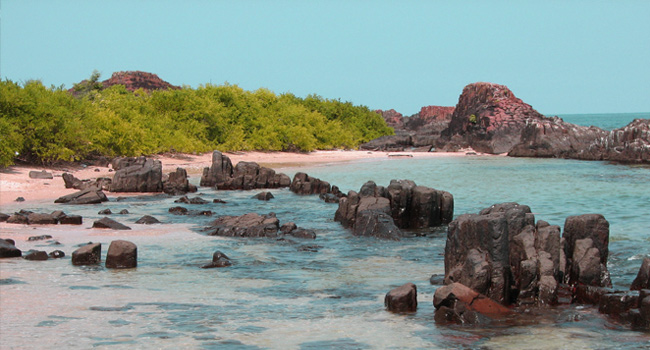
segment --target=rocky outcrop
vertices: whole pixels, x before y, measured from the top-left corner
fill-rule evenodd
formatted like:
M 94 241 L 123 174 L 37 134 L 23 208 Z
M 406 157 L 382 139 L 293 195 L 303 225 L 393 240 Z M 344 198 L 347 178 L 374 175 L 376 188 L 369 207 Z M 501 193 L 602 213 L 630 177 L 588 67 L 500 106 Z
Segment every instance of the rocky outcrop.
M 133 268 L 137 267 L 137 246 L 131 242 L 123 240 L 116 240 L 111 242 L 106 257 L 106 267 L 111 268 L 118 269 Z
M 335 220 L 341 223 L 345 228 L 353 228 L 353 233 L 363 235 L 375 235 L 368 228 L 377 228 L 376 233 L 394 231 L 389 236 L 395 239 L 397 234 L 386 219 L 392 219 L 397 229 L 419 229 L 439 226 L 451 222 L 453 215 L 453 196 L 448 192 L 422 186 L 418 186 L 411 180 L 391 180 L 390 185 L 386 188 L 382 186 L 377 186 L 374 182 L 370 181 L 363 185 L 359 192 L 350 191 L 346 197 L 340 199 L 338 209 L 335 215 Z M 362 213 L 365 211 L 374 211 L 376 214 Z M 357 222 L 360 222 L 360 228 L 356 228 Z M 363 221 L 357 220 L 363 217 Z
M 512 147 L 520 142 L 521 132 L 529 120 L 541 119 L 545 117 L 518 98 L 504 85 L 480 82 L 467 85 L 460 96 L 447 129 L 443 131 L 436 147 L 447 150 L 455 150 L 468 147 L 480 152 L 496 154 L 510 151 Z
M 79 248 L 72 253 L 72 264 L 77 266 L 82 265 L 95 265 L 100 263 L 101 259 L 101 243 L 89 243 Z
M 326 181 L 316 178 L 312 177 L 307 174 L 302 172 L 299 172 L 295 174 L 290 186 L 290 190 L 295 193 L 304 195 L 317 194 L 323 194 L 332 192 L 332 186 Z
M 210 226 L 206 230 L 207 234 L 211 235 L 231 237 L 277 237 L 280 228 L 279 221 L 273 212 L 265 215 L 261 215 L 254 213 L 250 213 L 240 216 L 224 216 L 219 218 L 212 222 Z
M 260 192 L 251 198 L 263 201 L 269 201 L 269 200 L 274 198 L 273 194 L 271 192 L 265 191 L 264 192 Z
M 54 201 L 55 203 L 76 204 L 97 204 L 108 201 L 107 197 L 99 188 L 93 187 L 60 197 Z
M 128 91 L 134 91 L 140 88 L 146 91 L 176 89 L 180 89 L 180 87 L 171 84 L 159 78 L 156 74 L 139 71 L 121 71 L 119 72 L 114 72 L 110 78 L 102 82 L 103 88 L 107 88 L 114 85 L 124 85 Z
M 162 163 L 158 160 L 148 159 L 144 157 L 130 157 L 126 158 L 119 158 L 114 160 L 112 165 L 115 170 L 115 174 L 112 181 L 110 191 L 113 192 L 160 192 L 163 190 L 162 175 Z
M 173 195 L 180 195 L 185 194 L 189 192 L 196 192 L 198 188 L 194 185 L 190 184 L 188 178 L 186 170 L 182 168 L 177 168 L 175 172 L 169 173 L 167 177 L 163 181 L 163 192 Z
M 560 237 L 560 227 L 551 225 L 541 220 L 536 223 L 529 207 L 515 203 L 502 203 L 486 208 L 478 214 L 463 214 L 449 224 L 445 253 L 445 285 L 458 283 L 502 305 L 533 305 L 537 306 L 552 305 L 565 301 L 562 294 L 583 290 L 576 295 L 592 301 L 594 292 L 587 292 L 581 286 L 600 288 L 611 287 L 607 266 L 609 234 L 609 224 L 601 214 L 589 214 L 567 217 L 564 227 L 564 234 Z
M 277 175 L 273 169 L 262 167 L 258 164 L 254 162 L 240 162 L 233 168 L 231 160 L 225 155 L 218 151 L 213 151 L 212 164 L 210 168 L 204 168 L 203 175 L 200 182 L 200 186 L 206 186 L 215 187 L 220 190 L 244 190 L 272 188 L 288 187 L 291 183 L 290 179 L 286 174 L 278 173 Z
M 396 312 L 413 312 L 417 311 L 417 288 L 415 284 L 411 283 L 408 283 L 393 289 L 386 294 L 384 301 L 385 306 L 389 311 Z
M 82 217 L 77 215 L 68 215 L 63 212 L 58 210 L 51 213 L 35 213 L 30 211 L 22 210 L 8 217 L 6 221 L 9 223 L 13 223 L 33 225 L 48 225 L 63 224 L 80 225 L 82 222 Z
M 46 251 L 34 250 L 30 250 L 28 251 L 23 253 L 22 257 L 27 260 L 36 261 L 43 261 L 48 260 L 49 257 Z
M 625 127 L 613 130 L 609 132 L 596 127 L 585 127 L 567 123 L 557 117 L 534 120 L 531 120 L 522 131 L 520 142 L 509 151 L 508 155 L 515 157 L 542 157 L 565 158 L 584 160 L 606 160 L 624 163 L 650 163 L 650 119 L 636 119 Z
M 490 319 L 501 318 L 513 314 L 510 309 L 491 299 L 460 283 L 452 283 L 436 290 L 433 299 L 433 304 L 436 310 L 434 316 L 434 318 L 437 324 L 473 324 L 482 323 Z
M 190 198 L 186 196 L 184 196 L 174 201 L 174 203 L 197 204 L 196 205 L 208 204 L 209 202 L 205 200 L 200 197 L 194 197 Z

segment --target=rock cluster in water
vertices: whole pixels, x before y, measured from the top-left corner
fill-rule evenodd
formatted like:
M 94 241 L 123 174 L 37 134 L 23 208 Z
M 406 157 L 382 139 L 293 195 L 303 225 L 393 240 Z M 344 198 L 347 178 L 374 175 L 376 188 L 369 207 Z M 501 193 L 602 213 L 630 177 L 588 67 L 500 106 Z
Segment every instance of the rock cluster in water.
M 483 210 L 478 214 L 461 215 L 449 224 L 445 253 L 445 286 L 437 290 L 433 299 L 438 322 L 473 323 L 513 312 L 504 306 L 540 307 L 575 301 L 599 305 L 599 310 L 640 327 L 650 326 L 650 309 L 644 309 L 643 299 L 650 306 L 650 298 L 644 299 L 649 293 L 619 292 L 612 290 L 607 266 L 609 235 L 609 222 L 600 214 L 588 214 L 568 217 L 565 222 L 563 235 L 560 235 L 560 227 L 551 225 L 541 220 L 536 222 L 528 206 L 511 203 L 502 203 Z M 647 288 L 650 262 L 639 273 L 639 288 Z
M 335 214 L 335 220 L 341 223 L 345 228 L 352 228 L 355 235 L 362 236 L 371 236 L 390 239 L 399 240 L 402 235 L 400 229 L 419 229 L 439 226 L 450 222 L 453 217 L 453 197 L 450 193 L 423 186 L 417 186 L 412 180 L 391 180 L 389 187 L 377 186 L 372 180 L 362 186 L 359 192 L 351 191 L 339 200 L 339 206 Z
M 290 186 L 291 182 L 290 178 L 285 174 L 281 173 L 277 173 L 272 169 L 260 166 L 254 162 L 240 162 L 233 168 L 230 158 L 218 151 L 213 151 L 212 164 L 209 168 L 204 168 L 203 175 L 200 182 L 201 186 L 215 187 L 220 190 L 244 190 L 270 188 L 278 188 Z
M 5 222 L 15 224 L 40 225 L 54 225 L 58 224 L 67 225 L 82 225 L 83 219 L 80 215 L 67 214 L 63 211 L 57 210 L 50 213 L 37 213 L 26 210 L 21 210 L 11 215 L 0 213 L 0 222 Z

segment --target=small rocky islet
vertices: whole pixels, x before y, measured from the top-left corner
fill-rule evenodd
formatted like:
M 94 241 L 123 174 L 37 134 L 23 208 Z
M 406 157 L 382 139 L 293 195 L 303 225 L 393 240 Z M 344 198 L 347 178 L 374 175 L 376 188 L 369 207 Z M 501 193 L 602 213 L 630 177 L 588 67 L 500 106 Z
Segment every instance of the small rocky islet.
M 496 204 L 475 214 L 466 214 L 453 218 L 453 195 L 448 192 L 418 185 L 409 180 L 393 180 L 385 187 L 370 181 L 362 185 L 359 191 L 342 192 L 335 186 L 304 173 L 296 173 L 292 181 L 285 175 L 252 162 L 241 162 L 234 167 L 228 156 L 214 150 L 211 167 L 205 169 L 200 183 L 220 190 L 219 184 L 227 189 L 249 190 L 288 187 L 296 195 L 317 195 L 326 202 L 338 203 L 333 217 L 354 235 L 381 239 L 400 240 L 406 231 L 447 225 L 443 285 L 435 291 L 433 302 L 436 322 L 440 324 L 483 324 L 526 312 L 531 308 L 546 308 L 575 303 L 597 305 L 600 312 L 635 329 L 648 329 L 650 325 L 650 258 L 645 258 L 630 291 L 612 290 L 607 266 L 609 235 L 609 222 L 600 214 L 589 214 L 567 217 L 563 230 L 541 220 L 537 221 L 528 206 L 515 203 Z M 177 196 L 197 191 L 188 181 L 186 172 L 180 168 L 165 177 L 160 161 L 139 157 L 114 160 L 115 176 L 111 181 L 101 180 L 101 186 L 89 186 L 74 194 L 57 199 L 57 203 L 82 203 L 77 198 L 95 198 L 85 203 L 101 203 L 106 196 L 102 190 L 114 192 L 166 192 Z M 249 213 L 241 216 L 221 216 L 203 229 L 206 234 L 233 237 L 264 237 L 283 240 L 288 236 L 300 239 L 316 239 L 316 234 L 308 228 L 301 228 L 291 222 L 281 223 L 273 213 L 263 214 Z M 0 219 L 7 222 L 34 225 L 81 224 L 83 218 L 58 211 L 49 214 L 21 211 L 11 215 L 0 214 Z M 110 243 L 105 264 L 107 268 L 137 268 L 137 247 L 131 241 L 115 240 Z M 412 312 L 418 309 L 415 284 L 407 283 L 386 293 L 385 307 L 392 312 Z M 49 253 L 37 251 L 21 252 L 13 240 L 0 240 L 0 256 L 41 260 L 64 257 L 65 253 L 57 250 Z M 88 243 L 71 253 L 72 265 L 91 265 L 101 263 L 101 243 Z M 226 268 L 235 264 L 224 253 L 216 251 L 211 261 L 200 268 Z M 92 227 L 117 230 L 131 229 L 121 223 L 106 217 L 95 222 Z M 183 195 L 177 202 L 187 204 L 206 202 L 199 197 L 189 198 Z M 144 217 L 138 223 L 156 223 L 156 218 Z M 81 179 L 75 183 L 94 183 Z

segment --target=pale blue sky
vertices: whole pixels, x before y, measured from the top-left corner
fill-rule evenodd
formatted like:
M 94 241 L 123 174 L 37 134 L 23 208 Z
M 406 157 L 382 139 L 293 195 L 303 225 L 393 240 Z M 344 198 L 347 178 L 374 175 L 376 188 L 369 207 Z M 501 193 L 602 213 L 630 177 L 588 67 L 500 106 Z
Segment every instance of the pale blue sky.
M 226 81 L 250 90 L 265 87 L 277 93 L 290 92 L 302 97 L 312 93 L 365 105 L 373 109 L 395 109 L 407 115 L 415 113 L 424 105 L 455 105 L 464 86 L 472 82 L 485 81 L 507 85 L 520 98 L 544 114 L 631 112 L 650 112 L 650 1 L 244 1 L 58 1 L 0 0 L 0 77 L 20 82 L 38 78 L 47 84 L 71 86 L 98 69 L 106 79 L 116 70 L 139 70 L 151 72 L 176 85 L 222 84 Z

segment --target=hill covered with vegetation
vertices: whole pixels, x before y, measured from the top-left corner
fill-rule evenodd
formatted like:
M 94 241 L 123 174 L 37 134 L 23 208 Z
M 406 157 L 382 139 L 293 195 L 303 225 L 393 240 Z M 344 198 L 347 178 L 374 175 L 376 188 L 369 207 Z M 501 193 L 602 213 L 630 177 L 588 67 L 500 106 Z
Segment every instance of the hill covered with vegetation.
M 19 84 L 8 80 L 0 81 L 0 167 L 12 165 L 18 159 L 29 162 L 46 164 L 57 161 L 73 161 L 102 156 L 106 157 L 149 155 L 167 152 L 200 153 L 218 149 L 224 151 L 250 150 L 289 151 L 309 151 L 317 149 L 356 148 L 359 144 L 394 132 L 385 123 L 381 116 L 365 107 L 312 95 L 301 98 L 290 93 L 276 94 L 266 89 L 246 91 L 235 85 L 205 85 L 200 87 L 147 91 L 140 89 L 131 92 L 123 85 L 115 85 L 105 88 L 98 80 L 98 74 L 93 74 L 90 79 L 75 85 L 73 94 L 63 88 L 45 87 L 39 80 Z

